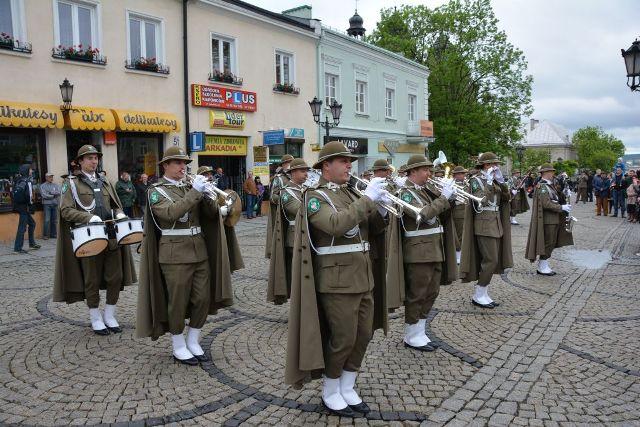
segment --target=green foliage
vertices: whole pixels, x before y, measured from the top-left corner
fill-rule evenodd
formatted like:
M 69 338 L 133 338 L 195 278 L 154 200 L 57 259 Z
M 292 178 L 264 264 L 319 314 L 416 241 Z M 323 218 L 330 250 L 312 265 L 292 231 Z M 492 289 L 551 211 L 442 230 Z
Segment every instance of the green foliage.
M 605 133 L 601 127 L 593 126 L 587 126 L 576 131 L 573 136 L 572 141 L 578 156 L 579 167 L 592 170 L 600 169 L 610 171 L 616 162 L 618 157 L 624 156 L 625 147 L 622 141 L 618 139 L 613 135 Z
M 522 137 L 520 123 L 522 116 L 528 116 L 532 110 L 530 104 L 532 77 L 526 74 L 527 63 L 521 51 L 508 42 L 506 34 L 498 29 L 498 21 L 488 0 L 453 0 L 433 10 L 423 5 L 382 9 L 380 22 L 367 41 L 389 50 L 396 52 L 429 68 L 429 116 L 434 122 L 435 142 L 430 147 L 431 152 L 444 151 L 451 162 L 466 163 L 470 156 L 476 156 L 481 152 L 492 151 L 500 155 L 509 154 L 513 145 Z
M 569 177 L 574 176 L 579 166 L 578 162 L 574 160 L 564 160 L 560 161 L 553 162 L 553 165 L 557 172 L 556 173 L 558 174 L 562 172 L 566 172 Z
M 534 172 L 537 172 L 537 168 L 541 165 L 545 163 L 550 163 L 551 159 L 550 152 L 548 149 L 535 149 L 527 148 L 524 153 L 522 162 L 521 171 L 524 175 L 527 170 L 533 169 Z

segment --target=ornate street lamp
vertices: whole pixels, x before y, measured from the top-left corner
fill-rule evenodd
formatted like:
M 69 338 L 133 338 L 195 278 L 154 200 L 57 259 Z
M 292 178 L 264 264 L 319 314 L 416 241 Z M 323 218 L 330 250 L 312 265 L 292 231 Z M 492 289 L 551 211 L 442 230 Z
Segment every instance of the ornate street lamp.
M 326 136 L 328 140 L 329 134 L 329 130 L 331 127 L 335 127 L 339 125 L 342 107 L 342 104 L 340 104 L 334 99 L 331 105 L 329 106 L 333 120 L 333 123 L 330 123 L 327 115 L 325 114 L 324 122 L 320 121 L 320 116 L 323 102 L 316 97 L 315 96 L 313 100 L 308 102 L 309 106 L 310 106 L 315 123 L 317 124 L 326 130 Z
M 71 106 L 73 94 L 73 86 L 66 77 L 63 82 L 59 87 L 60 89 L 63 102 L 63 109 L 67 111 L 71 109 Z
M 627 50 L 621 49 L 622 57 L 624 58 L 627 74 L 627 84 L 632 91 L 640 91 L 640 42 L 637 38 Z

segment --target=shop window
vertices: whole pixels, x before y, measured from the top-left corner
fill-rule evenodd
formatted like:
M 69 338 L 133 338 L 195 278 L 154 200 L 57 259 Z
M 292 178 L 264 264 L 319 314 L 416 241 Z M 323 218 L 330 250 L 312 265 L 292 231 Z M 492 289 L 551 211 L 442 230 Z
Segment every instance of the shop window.
M 147 133 L 117 133 L 117 140 L 118 162 L 118 174 L 126 171 L 131 175 L 132 181 L 136 182 L 143 173 L 148 175 L 150 182 L 156 182 L 159 177 L 159 169 L 157 164 L 160 159 L 160 155 L 162 151 L 163 134 Z
M 0 49 L 5 49 L 27 53 L 31 53 L 32 49 L 31 44 L 26 41 L 26 32 L 23 0 L 0 0 Z
M 128 37 L 128 58 L 125 67 L 129 69 L 135 69 L 168 74 L 169 70 L 165 64 L 164 55 L 164 41 L 163 24 L 161 19 L 142 16 L 127 11 L 128 21 L 127 35 Z
M 8 212 L 12 210 L 11 192 L 20 166 L 24 164 L 31 164 L 34 172 L 32 177 L 36 203 L 40 202 L 39 184 L 43 181 L 47 166 L 45 144 L 44 131 L 34 129 L 0 128 L 0 212 Z M 60 177 L 56 177 L 57 183 Z
M 101 45 L 99 31 L 99 7 L 92 1 L 86 1 L 56 0 L 54 10 L 54 21 L 55 43 L 52 56 L 56 58 L 91 62 L 106 65 L 106 58 L 101 55 L 100 50 Z

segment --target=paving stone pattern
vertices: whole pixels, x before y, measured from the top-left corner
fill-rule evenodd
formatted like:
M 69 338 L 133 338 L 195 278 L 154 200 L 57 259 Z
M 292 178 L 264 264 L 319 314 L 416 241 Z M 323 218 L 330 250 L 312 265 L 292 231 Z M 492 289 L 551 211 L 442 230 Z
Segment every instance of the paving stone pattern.
M 5 425 L 318 425 L 548 425 L 599 424 L 640 425 L 640 261 L 634 254 L 640 250 L 640 226 L 615 218 L 594 217 L 592 205 L 578 205 L 575 214 L 580 220 L 574 228 L 575 247 L 558 250 L 550 263 L 559 274 L 553 277 L 535 275 L 535 267 L 523 258 L 529 216 L 517 217 L 523 225 L 512 227 L 515 267 L 501 277 L 495 276 L 489 292 L 502 306 L 486 312 L 470 304 L 472 285 L 457 283 L 442 288 L 426 327 L 438 348 L 434 353 L 411 352 L 403 347 L 403 310 L 390 315 L 390 334 L 375 333 L 357 383 L 359 392 L 373 410 L 367 418 L 348 419 L 331 416 L 322 408 L 318 381 L 296 391 L 283 385 L 288 305 L 274 306 L 265 302 L 268 262 L 263 258 L 266 218 L 240 222 L 237 229 L 246 267 L 233 275 L 235 306 L 210 317 L 203 330 L 203 345 L 212 360 L 195 368 L 173 363 L 170 353 L 170 338 L 166 336 L 156 341 L 134 338 L 137 285 L 122 291 L 117 313 L 124 330 L 122 334 L 99 337 L 91 333 L 85 304 L 68 305 L 51 302 L 55 242 L 45 241 L 42 249 L 23 255 L 12 254 L 11 245 L 0 246 L 0 424 Z M 601 269 L 588 269 L 575 262 L 577 248 L 613 258 Z

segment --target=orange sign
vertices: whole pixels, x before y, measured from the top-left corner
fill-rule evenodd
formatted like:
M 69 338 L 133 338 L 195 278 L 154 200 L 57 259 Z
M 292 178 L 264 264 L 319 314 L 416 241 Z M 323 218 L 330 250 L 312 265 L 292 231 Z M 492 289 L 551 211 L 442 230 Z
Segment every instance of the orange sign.
M 432 121 L 426 120 L 420 120 L 420 136 L 425 137 L 432 137 L 434 136 L 433 123 Z
M 105 145 L 112 145 L 116 144 L 117 137 L 116 136 L 116 132 L 112 131 L 105 131 L 104 134 L 104 141 Z

